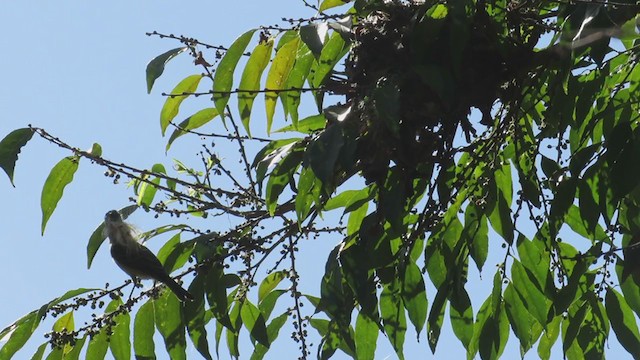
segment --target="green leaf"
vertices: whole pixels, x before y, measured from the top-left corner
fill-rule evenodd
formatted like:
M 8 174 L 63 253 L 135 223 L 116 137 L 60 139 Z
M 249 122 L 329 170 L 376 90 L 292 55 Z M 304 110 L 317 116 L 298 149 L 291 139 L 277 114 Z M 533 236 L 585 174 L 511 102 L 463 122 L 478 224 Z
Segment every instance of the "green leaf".
M 141 205 L 146 208 L 151 206 L 154 198 L 157 191 L 157 186 L 160 182 L 160 178 L 156 177 L 153 175 L 158 174 L 162 174 L 167 175 L 166 170 L 163 164 L 157 163 L 152 166 L 151 173 L 143 175 L 145 179 L 149 179 L 151 176 L 155 177 L 148 182 L 144 181 L 140 183 L 138 190 L 138 194 L 137 205 L 140 206 Z
M 290 152 L 284 156 L 278 164 L 274 168 L 269 177 L 266 188 L 266 197 L 267 207 L 271 215 L 274 214 L 278 204 L 277 200 L 280 195 L 293 178 L 293 175 L 302 161 L 303 155 L 302 149 L 298 148 L 292 148 Z
M 509 324 L 502 301 L 500 301 L 498 308 L 486 321 L 482 327 L 479 339 L 480 345 L 479 349 L 480 355 L 483 360 L 490 359 L 498 359 L 503 353 L 509 334 Z
M 401 295 L 405 307 L 408 313 L 409 318 L 416 331 L 416 335 L 419 340 L 419 335 L 425 324 L 427 316 L 428 303 L 423 276 L 418 266 L 414 263 L 409 263 L 405 269 Z
M 189 287 L 189 291 L 193 296 L 195 300 L 184 303 L 184 321 L 186 322 L 188 334 L 193 344 L 204 359 L 213 360 L 209 350 L 209 345 L 207 335 L 207 330 L 205 326 L 212 318 L 211 312 L 205 310 L 205 296 L 204 298 L 206 276 L 200 274 L 194 278 Z
M 506 313 L 514 333 L 519 340 L 522 353 L 526 353 L 531 347 L 537 338 L 536 336 L 534 339 L 534 330 L 536 326 L 541 329 L 540 325 L 535 320 L 529 312 L 521 297 L 517 292 L 513 284 L 509 284 L 504 292 L 504 300 Z
M 49 343 L 48 342 L 44 342 L 46 343 L 40 345 L 32 357 L 31 360 L 41 360 L 43 356 L 45 351 L 49 345 Z
M 598 237 L 595 230 L 599 228 L 598 222 L 600 215 L 599 207 L 595 200 L 590 188 L 586 182 L 580 180 L 579 187 L 579 212 L 581 220 L 588 234 L 592 235 L 596 240 Z
M 398 85 L 393 79 L 382 78 L 376 85 L 372 96 L 377 117 L 385 124 L 390 133 L 396 138 L 400 138 L 400 93 Z
M 514 259 L 511 269 L 513 284 L 515 289 L 519 294 L 530 314 L 541 324 L 546 324 L 547 317 L 550 306 L 550 302 L 539 289 L 539 285 L 532 282 L 527 272 L 527 271 L 522 264 Z
M 245 299 L 240 310 L 241 319 L 247 329 L 249 330 L 251 337 L 264 346 L 269 347 L 270 345 L 269 339 L 267 334 L 266 323 L 259 309 L 249 301 Z
M 469 245 L 470 254 L 476 264 L 476 265 L 480 273 L 487 258 L 489 245 L 488 232 L 487 217 L 473 204 L 469 204 L 465 210 L 465 222 L 462 237 Z
M 294 124 L 286 126 L 275 131 L 275 133 L 296 131 L 305 134 L 311 134 L 320 130 L 324 129 L 326 123 L 326 119 L 323 114 L 319 114 L 310 116 L 297 122 L 297 126 Z
M 153 301 L 154 307 L 155 322 L 156 326 L 163 338 L 165 343 L 165 347 L 171 358 L 175 360 L 186 359 L 186 349 L 185 326 L 182 320 L 182 314 L 180 302 L 171 292 L 165 291 L 157 299 Z
M 13 180 L 15 165 L 18 159 L 18 156 L 21 150 L 32 137 L 34 132 L 31 128 L 22 128 L 13 131 L 0 141 L 0 168 L 2 168 L 10 179 L 12 185 L 15 187 Z
M 130 316 L 128 312 L 123 312 L 112 318 L 114 323 L 111 329 L 111 333 L 109 339 L 109 346 L 112 354 L 115 359 L 129 359 L 131 355 L 130 330 Z M 105 312 L 110 313 L 115 311 L 123 304 L 120 298 L 117 298 L 109 303 Z
M 321 181 L 326 192 L 333 186 L 334 174 L 335 166 L 341 150 L 345 143 L 344 135 L 340 126 L 332 126 L 325 129 L 307 148 L 305 155 L 305 161 L 312 169 L 317 178 Z
M 204 125 L 216 117 L 220 113 L 214 108 L 205 108 L 192 115 L 184 120 L 178 125 L 177 129 L 173 132 L 168 141 L 166 146 L 165 151 L 168 151 L 174 141 L 178 138 Z
M 105 328 L 101 328 L 99 332 L 90 338 L 89 342 L 85 356 L 86 359 L 104 359 L 108 350 L 109 344 L 109 337 Z
M 268 294 L 277 287 L 277 286 L 283 279 L 287 278 L 287 271 L 275 271 L 268 275 L 267 275 L 260 285 L 258 293 L 258 303 L 261 303 Z
M 301 224 L 307 217 L 311 211 L 314 201 L 320 202 L 319 201 L 321 187 L 316 185 L 316 176 L 310 168 L 306 167 L 301 170 L 300 175 L 297 182 L 298 192 L 295 198 L 295 207 L 298 223 Z
M 556 316 L 546 327 L 540 339 L 537 351 L 541 359 L 550 359 L 552 346 L 555 344 L 560 333 L 560 324 L 563 316 Z
M 161 76 L 164 71 L 166 64 L 172 59 L 179 54 L 187 50 L 187 47 L 180 47 L 168 51 L 158 56 L 153 59 L 147 64 L 146 71 L 146 77 L 147 89 L 148 93 L 150 93 L 154 84 L 155 80 Z
M 371 319 L 359 312 L 356 322 L 355 333 L 355 338 L 357 359 L 365 360 L 369 359 L 373 360 L 375 357 L 375 353 L 379 331 L 378 325 Z
M 503 167 L 495 172 L 496 194 L 496 205 L 489 216 L 489 219 L 494 230 L 510 244 L 513 242 L 514 234 L 514 227 L 511 215 L 511 209 L 513 186 L 511 176 L 511 167 L 507 162 Z
M 72 344 L 70 349 L 64 354 L 64 360 L 76 360 L 80 358 L 80 354 L 85 343 L 87 338 L 87 336 L 86 335 L 79 339 L 76 339 L 74 344 Z
M 322 12 L 331 8 L 337 7 L 351 2 L 353 0 L 323 0 L 320 6 L 318 11 Z
M 431 351 L 435 354 L 436 347 L 438 342 L 441 331 L 444 318 L 445 307 L 447 302 L 447 298 L 450 290 L 448 284 L 443 286 L 439 287 L 428 316 L 427 337 Z
M 288 318 L 289 314 L 287 311 L 274 319 L 267 327 L 267 333 L 270 343 L 271 343 L 277 339 L 280 330 L 285 323 Z M 254 352 L 251 357 L 251 360 L 258 360 L 262 359 L 269 349 L 269 348 L 259 343 L 257 343 Z
M 260 81 L 262 74 L 269 62 L 274 43 L 273 37 L 266 41 L 259 43 L 254 49 L 246 64 L 240 81 L 238 97 L 238 108 L 244 128 L 248 135 L 251 136 L 250 127 L 249 127 L 251 112 L 254 100 L 257 94 L 255 91 L 260 89 Z
M 214 74 L 213 87 L 213 98 L 217 111 L 224 119 L 224 111 L 230 97 L 229 91 L 231 91 L 233 83 L 233 76 L 239 60 L 243 54 L 252 37 L 256 30 L 253 29 L 246 32 L 234 41 L 220 61 Z
M 53 167 L 44 184 L 41 197 L 41 207 L 43 215 L 41 229 L 43 235 L 47 223 L 63 194 L 65 188 L 73 179 L 74 175 L 78 168 L 79 162 L 79 156 L 70 156 L 64 158 Z
M 285 88 L 290 89 L 299 89 L 303 87 L 304 83 L 308 76 L 312 65 L 314 61 L 314 57 L 311 51 L 306 44 L 300 42 L 295 62 L 287 80 Z M 293 129 L 299 126 L 298 121 L 298 108 L 301 100 L 301 91 L 287 91 L 284 95 L 284 99 L 285 107 L 290 115 L 292 120 Z
M 171 122 L 177 115 L 181 104 L 187 97 L 192 96 L 188 93 L 194 93 L 197 89 L 199 83 L 203 76 L 200 74 L 188 76 L 184 79 L 174 88 L 165 101 L 160 116 L 160 124 L 162 136 L 164 136 L 167 128 Z
M 219 266 L 215 266 L 206 274 L 205 287 L 205 291 L 208 303 L 211 308 L 211 311 L 220 324 L 224 325 L 228 329 L 235 330 L 227 312 L 228 310 L 228 301 L 226 287 L 223 279 L 224 275 L 223 271 Z
M 469 345 L 472 339 L 474 330 L 473 319 L 473 311 L 471 301 L 467 292 L 464 287 L 454 287 L 454 288 L 449 298 L 450 300 L 450 306 L 449 310 L 452 329 L 457 338 L 461 341 L 465 349 L 469 350 Z
M 272 63 L 267 76 L 266 85 L 266 89 L 271 90 L 281 90 L 286 88 L 285 86 L 289 75 L 292 70 L 296 59 L 296 55 L 300 41 L 299 36 L 296 35 L 295 39 L 288 42 L 278 49 Z M 270 134 L 275 110 L 276 102 L 279 96 L 279 92 L 269 91 L 265 93 L 265 101 L 267 121 L 267 133 Z
M 634 314 L 622 295 L 612 288 L 608 288 L 605 296 L 606 306 L 606 312 L 610 320 L 613 329 L 620 344 L 635 358 L 640 358 L 640 335 Z
M 338 32 L 333 32 L 329 39 L 323 47 L 317 62 L 317 66 L 313 75 L 310 80 L 312 87 L 317 88 L 322 85 L 335 66 L 344 55 L 349 48 L 342 37 Z
M 155 330 L 154 311 L 154 307 L 152 301 L 147 301 L 137 311 L 134 322 L 134 341 L 133 345 L 136 359 L 145 359 L 150 360 L 156 358 L 155 353 L 155 346 L 153 338 Z
M 0 359 L 10 359 L 19 350 L 20 350 L 31 336 L 39 324 L 41 319 L 41 317 L 38 311 L 32 311 L 7 327 L 0 332 L 0 342 L 5 343 L 0 350 Z
M 263 315 L 264 318 L 267 319 L 269 318 L 275 306 L 276 302 L 280 296 L 286 292 L 286 290 L 274 290 L 269 293 L 262 299 L 258 305 L 258 307 Z
M 106 236 L 104 233 L 104 220 L 94 231 L 91 236 L 87 245 L 87 268 L 90 268 L 93 260 L 98 250 L 106 238 Z M 138 205 L 130 205 L 118 210 L 123 220 L 126 220 L 134 211 L 138 209 Z

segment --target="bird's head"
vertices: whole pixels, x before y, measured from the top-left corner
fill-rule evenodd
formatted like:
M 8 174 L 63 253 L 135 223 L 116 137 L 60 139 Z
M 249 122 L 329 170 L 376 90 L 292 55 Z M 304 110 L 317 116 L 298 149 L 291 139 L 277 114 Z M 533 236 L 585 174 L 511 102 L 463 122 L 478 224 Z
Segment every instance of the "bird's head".
M 121 222 L 122 220 L 122 218 L 118 211 L 114 210 L 109 210 L 105 215 L 105 223 L 110 223 Z

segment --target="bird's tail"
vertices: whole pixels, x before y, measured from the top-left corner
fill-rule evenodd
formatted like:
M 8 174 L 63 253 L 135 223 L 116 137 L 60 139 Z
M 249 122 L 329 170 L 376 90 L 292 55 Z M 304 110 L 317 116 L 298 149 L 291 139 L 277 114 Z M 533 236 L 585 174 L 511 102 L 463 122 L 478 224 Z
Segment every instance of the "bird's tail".
M 194 300 L 193 296 L 179 284 L 174 280 L 171 277 L 167 276 L 167 278 L 162 280 L 163 283 L 177 296 L 180 301 L 190 301 Z

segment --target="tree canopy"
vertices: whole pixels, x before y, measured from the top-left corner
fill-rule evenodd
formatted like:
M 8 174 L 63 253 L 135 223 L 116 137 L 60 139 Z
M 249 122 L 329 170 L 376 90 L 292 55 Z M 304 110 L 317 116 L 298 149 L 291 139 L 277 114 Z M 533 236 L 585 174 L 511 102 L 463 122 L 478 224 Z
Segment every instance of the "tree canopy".
M 116 359 L 129 358 L 132 348 L 137 358 L 155 358 L 153 336 L 157 328 L 172 359 L 184 358 L 188 340 L 206 360 L 223 345 L 233 357 L 240 357 L 239 337 L 248 335 L 253 345 L 251 359 L 263 358 L 274 341 L 283 337 L 299 344 L 299 358 L 331 358 L 338 350 L 356 359 L 373 359 L 380 332 L 385 335 L 400 359 L 409 327 L 426 336 L 428 347 L 435 353 L 447 308 L 453 332 L 470 358 L 499 359 L 511 334 L 523 355 L 535 348 L 540 358 L 550 359 L 551 347 L 560 342 L 567 359 L 602 358 L 611 335 L 635 358 L 640 358 L 640 247 L 640 138 L 639 3 L 632 1 L 533 1 L 479 0 L 443 1 L 324 0 L 314 4 L 303 0 L 314 16 L 250 29 L 223 47 L 186 36 L 148 33 L 180 44 L 148 62 L 146 76 L 148 92 L 175 56 L 192 56 L 195 69 L 170 91 L 160 112 L 161 135 L 168 136 L 166 149 L 188 137 L 199 150 L 198 166 L 179 160 L 142 169 L 104 156 L 98 143 L 85 152 L 37 126 L 16 129 L 0 142 L 0 165 L 12 181 L 19 154 L 34 135 L 70 153 L 53 167 L 42 189 L 42 232 L 81 163 L 103 168 L 108 178 L 131 183 L 135 197 L 119 211 L 125 218 L 135 211 L 172 215 L 172 223 L 140 234 L 141 240 L 172 233 L 158 256 L 167 271 L 175 271 L 196 300 L 183 303 L 159 286 L 127 298 L 122 290 L 128 282 L 112 288 L 70 290 L 0 331 L 0 358 L 11 358 L 31 336 L 46 315 L 58 318 L 34 358 L 53 356 L 103 358 L 109 348 Z M 303 293 L 299 288 L 301 264 L 295 256 L 308 239 L 327 236 L 341 240 L 331 252 L 317 257 L 325 267 L 318 294 Z M 487 299 L 473 299 L 466 287 L 470 270 L 494 279 Z M 105 239 L 101 224 L 87 242 L 88 266 Z M 223 217 L 228 227 L 196 226 L 189 219 Z M 96 315 L 83 327 L 74 326 L 74 313 L 87 308 Z M 318 112 L 305 117 L 298 113 L 304 98 L 314 102 Z M 500 252 L 502 261 L 496 269 L 485 266 L 490 251 Z M 186 117 L 180 108 L 186 101 L 205 105 Z M 293 325 L 291 337 L 279 333 L 286 322 Z M 426 293 L 426 280 L 438 290 L 433 294 Z M 253 107 L 264 106 L 264 116 Z

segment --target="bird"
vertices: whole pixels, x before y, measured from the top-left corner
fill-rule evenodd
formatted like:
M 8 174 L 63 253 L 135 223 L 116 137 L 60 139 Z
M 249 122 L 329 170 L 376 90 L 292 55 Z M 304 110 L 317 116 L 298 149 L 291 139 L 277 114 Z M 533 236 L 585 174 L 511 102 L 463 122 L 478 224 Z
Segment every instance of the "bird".
M 105 234 L 109 239 L 111 246 L 111 255 L 117 265 L 132 278 L 134 284 L 138 284 L 138 279 L 152 279 L 163 283 L 182 301 L 189 301 L 193 300 L 193 296 L 186 290 L 179 285 L 165 270 L 158 258 L 146 247 L 138 242 L 130 225 L 124 222 L 119 212 L 115 210 L 110 210 L 105 214 L 104 227 Z

